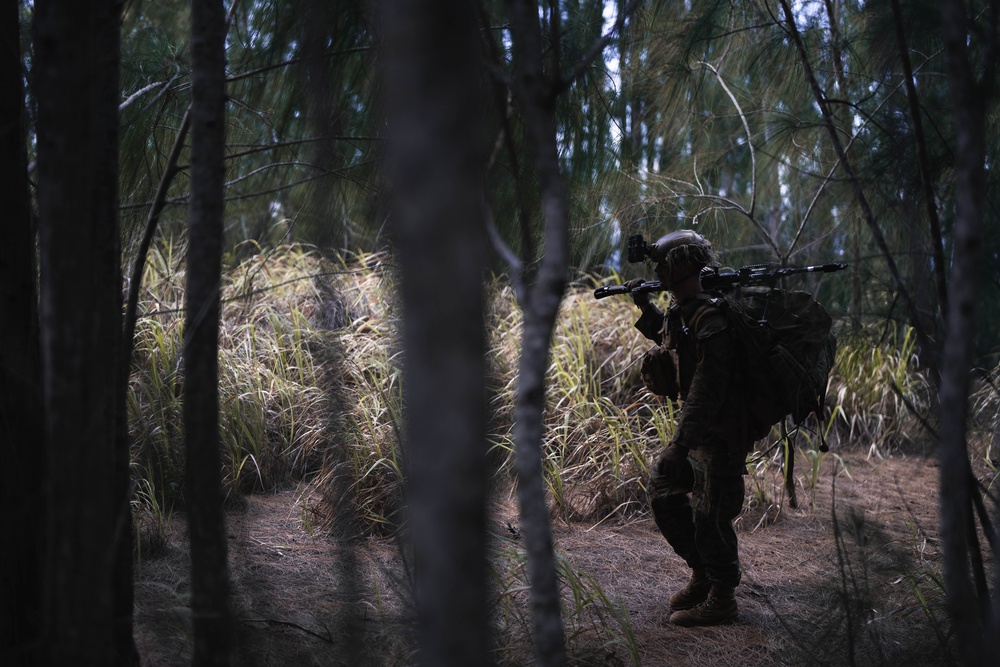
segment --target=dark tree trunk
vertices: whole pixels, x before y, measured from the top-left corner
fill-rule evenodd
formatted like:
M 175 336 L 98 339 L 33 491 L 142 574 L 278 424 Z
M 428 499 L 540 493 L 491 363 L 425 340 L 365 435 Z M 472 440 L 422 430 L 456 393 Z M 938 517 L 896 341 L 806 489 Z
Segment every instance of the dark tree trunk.
M 922 194 L 927 214 L 933 260 L 934 278 L 939 306 L 943 314 L 947 312 L 947 282 L 946 278 L 947 266 L 944 255 L 941 225 L 937 210 L 936 200 L 922 118 L 922 113 L 906 38 L 906 29 L 899 0 L 891 0 L 893 17 L 900 54 L 900 60 L 903 67 L 904 80 L 913 128 L 914 142 Z M 936 338 L 937 331 L 931 333 Z
M 390 139 L 394 229 L 400 265 L 404 347 L 408 517 L 407 538 L 413 544 L 421 663 L 428 665 L 482 665 L 490 663 L 487 615 L 485 352 L 483 273 L 485 263 L 484 158 L 480 122 L 485 94 L 473 7 L 461 1 L 404 0 L 384 6 L 385 88 Z
M 191 0 L 192 32 L 191 184 L 184 356 L 183 414 L 186 450 L 185 496 L 190 536 L 191 566 L 191 602 L 194 637 L 193 666 L 231 665 L 233 648 L 221 469 L 218 406 L 218 342 L 220 311 L 220 283 L 224 204 L 225 84 L 225 18 L 222 0 Z
M 987 17 L 991 29 L 981 32 L 974 30 L 978 48 L 985 50 L 986 71 L 978 75 L 971 61 L 970 28 L 964 3 L 956 0 L 941 0 L 942 28 L 956 132 L 954 255 L 950 279 L 946 328 L 939 397 L 941 417 L 939 456 L 940 461 L 941 527 L 944 579 L 950 603 L 952 622 L 965 665 L 995 664 L 995 648 L 997 644 L 996 608 L 987 591 L 977 592 L 970 575 L 970 557 L 978 558 L 979 543 L 969 540 L 969 534 L 975 535 L 972 493 L 979 493 L 972 483 L 966 440 L 966 425 L 976 326 L 976 306 L 983 241 L 983 216 L 986 188 L 985 154 L 986 138 L 986 113 L 993 88 L 995 54 L 997 49 L 995 14 Z
M 0 470 L 0 534 L 7 536 L 0 552 L 0 654 L 13 665 L 35 664 L 38 660 L 41 594 L 39 566 L 43 532 L 38 517 L 44 515 L 43 488 L 45 457 L 39 434 L 42 428 L 35 250 L 28 186 L 18 3 L 6 2 L 0 10 L 0 186 L 5 204 L 0 252 L 0 362 L 0 457 L 4 462 Z
M 42 1 L 35 3 L 35 83 L 38 106 L 37 143 L 39 222 L 41 355 L 48 463 L 46 541 L 43 645 L 51 664 L 122 664 L 134 658 L 131 636 L 131 576 L 118 568 L 130 567 L 130 558 L 120 559 L 129 536 L 130 516 L 120 467 L 126 464 L 114 449 L 125 406 L 119 371 L 122 307 L 118 211 L 118 84 L 119 4 L 113 0 L 83 4 Z M 123 596 L 121 585 L 130 587 Z

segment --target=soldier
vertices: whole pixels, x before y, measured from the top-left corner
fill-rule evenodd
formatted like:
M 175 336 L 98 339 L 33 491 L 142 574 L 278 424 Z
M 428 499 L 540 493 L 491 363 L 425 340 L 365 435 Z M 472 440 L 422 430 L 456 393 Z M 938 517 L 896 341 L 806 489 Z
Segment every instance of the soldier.
M 717 305 L 716 296 L 702 289 L 700 271 L 714 262 L 710 242 L 691 230 L 679 230 L 662 237 L 647 250 L 657 276 L 673 297 L 666 315 L 650 302 L 647 293 L 633 293 L 633 300 L 643 313 L 634 326 L 646 337 L 659 345 L 654 356 L 659 359 L 660 381 L 671 385 L 656 392 L 684 400 L 674 437 L 655 462 L 647 489 L 656 525 L 674 550 L 693 571 L 687 586 L 670 596 L 671 622 L 683 626 L 719 624 L 736 618 L 738 611 L 734 593 L 741 579 L 737 538 L 732 522 L 743 508 L 745 456 L 753 444 L 747 420 L 751 418 L 737 389 L 738 360 L 727 318 Z M 649 385 L 650 364 L 644 364 L 644 376 Z M 634 287 L 641 279 L 626 284 Z

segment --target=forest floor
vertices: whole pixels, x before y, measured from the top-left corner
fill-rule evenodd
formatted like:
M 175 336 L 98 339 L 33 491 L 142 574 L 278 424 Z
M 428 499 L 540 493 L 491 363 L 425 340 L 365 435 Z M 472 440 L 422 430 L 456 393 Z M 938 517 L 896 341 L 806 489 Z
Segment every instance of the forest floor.
M 736 594 L 741 613 L 736 623 L 710 628 L 682 628 L 669 624 L 669 593 L 684 585 L 689 574 L 646 516 L 626 521 L 607 520 L 597 525 L 553 521 L 557 551 L 574 570 L 591 577 L 608 599 L 626 609 L 632 644 L 608 643 L 606 634 L 580 626 L 570 634 L 572 655 L 591 664 L 694 665 L 939 665 L 953 662 L 941 598 L 937 509 L 938 465 L 932 456 L 898 453 L 884 458 L 857 452 L 824 457 L 816 485 L 808 489 L 800 476 L 798 509 L 749 502 L 738 522 L 744 580 Z M 414 665 L 405 570 L 396 540 L 372 537 L 348 546 L 310 530 L 309 513 L 298 491 L 248 497 L 245 507 L 229 513 L 230 572 L 241 666 L 369 665 Z M 184 519 L 179 514 L 169 522 L 167 551 L 141 563 L 136 580 L 136 636 L 144 666 L 190 665 L 191 637 L 188 603 L 188 557 Z M 499 499 L 493 517 L 506 549 L 517 551 L 515 502 Z M 530 657 L 506 651 L 503 661 L 531 665 Z M 608 630 L 628 636 L 605 614 Z M 809 475 L 800 456 L 798 475 Z M 508 640 L 517 623 L 506 623 Z

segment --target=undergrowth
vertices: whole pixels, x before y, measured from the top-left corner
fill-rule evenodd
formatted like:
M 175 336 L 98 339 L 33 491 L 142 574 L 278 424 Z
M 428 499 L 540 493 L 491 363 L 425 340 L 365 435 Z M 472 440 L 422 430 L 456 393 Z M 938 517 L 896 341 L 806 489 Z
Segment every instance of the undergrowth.
M 379 255 L 325 258 L 300 246 L 284 246 L 249 257 L 223 273 L 223 310 L 219 345 L 221 438 L 227 499 L 236 504 L 243 495 L 298 485 L 309 497 L 309 524 L 333 532 L 346 507 L 351 509 L 352 529 L 364 534 L 391 535 L 400 527 L 404 462 L 401 364 L 391 262 Z M 637 362 L 650 344 L 632 327 L 638 313 L 629 298 L 594 299 L 587 281 L 568 290 L 553 337 L 545 416 L 544 465 L 553 515 L 562 520 L 596 523 L 636 517 L 646 512 L 645 487 L 650 461 L 674 433 L 676 404 L 643 388 Z M 162 545 L 167 516 L 183 504 L 183 322 L 184 268 L 177 247 L 153 250 L 146 268 L 128 400 L 134 482 L 133 515 L 141 557 L 151 557 Z M 797 461 L 795 480 L 812 506 L 823 464 L 854 448 L 882 457 L 907 444 L 918 420 L 931 418 L 931 385 L 919 369 L 911 330 L 842 333 L 823 423 L 809 422 L 796 431 L 791 450 Z M 501 279 L 487 283 L 487 312 L 491 462 L 498 487 L 513 483 L 512 422 L 521 321 L 511 288 Z M 560 562 L 571 644 L 579 638 L 576 655 L 614 655 L 619 660 L 635 660 L 627 615 L 585 575 Z M 778 429 L 748 457 L 747 508 L 741 519 L 751 530 L 774 521 L 786 505 Z M 522 555 L 511 549 L 496 567 L 496 618 L 504 642 L 528 636 Z M 980 456 L 996 468 L 1000 461 L 992 435 L 1000 432 L 996 370 L 985 372 L 972 402 L 973 425 L 983 436 Z M 910 570 L 911 587 L 928 585 Z M 870 558 L 866 553 L 847 552 L 849 558 Z
M 306 482 L 326 498 L 316 510 L 325 525 L 334 522 L 333 506 L 348 497 L 367 532 L 388 534 L 398 527 L 402 479 L 402 381 L 391 265 L 381 256 L 355 256 L 331 260 L 298 246 L 283 246 L 251 257 L 224 273 L 220 350 L 220 417 L 225 486 L 229 498 Z M 628 298 L 595 300 L 590 286 L 580 285 L 567 292 L 553 338 L 546 407 L 545 467 L 554 514 L 565 520 L 599 521 L 643 513 L 649 462 L 673 433 L 677 405 L 644 389 L 636 362 L 651 344 L 632 327 L 638 313 Z M 167 512 L 183 501 L 183 430 L 181 421 L 184 269 L 176 248 L 155 249 L 146 268 L 128 403 L 139 516 Z M 828 395 L 829 422 L 808 423 L 795 434 L 800 486 L 814 491 L 823 440 L 838 448 L 865 448 L 885 455 L 905 442 L 914 429 L 913 409 L 930 414 L 929 383 L 917 368 L 912 331 L 904 330 L 886 338 L 883 331 L 842 335 Z M 487 285 L 492 446 L 498 483 L 512 481 L 512 423 L 521 315 L 509 286 L 499 280 Z M 776 428 L 750 458 L 749 494 L 753 503 L 782 504 L 780 438 Z M 985 430 L 996 429 L 996 392 L 982 390 L 974 401 L 974 414 Z M 146 519 L 143 530 L 155 530 L 158 521 Z M 982 455 L 996 460 L 992 445 Z

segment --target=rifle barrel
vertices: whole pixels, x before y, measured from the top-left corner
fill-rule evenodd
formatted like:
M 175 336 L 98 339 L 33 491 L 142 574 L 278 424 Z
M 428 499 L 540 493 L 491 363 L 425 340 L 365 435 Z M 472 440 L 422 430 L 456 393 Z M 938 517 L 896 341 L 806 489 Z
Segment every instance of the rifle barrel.
M 828 263 L 803 267 L 791 267 L 770 269 L 765 265 L 756 265 L 744 267 L 737 271 L 730 271 L 721 272 L 717 269 L 704 269 L 702 276 L 703 285 L 709 289 L 723 286 L 740 284 L 747 285 L 763 283 L 774 286 L 777 279 L 791 274 L 814 272 L 834 272 L 847 268 L 847 263 Z M 594 292 L 594 298 L 599 299 L 618 294 L 661 291 L 666 289 L 660 281 L 646 281 L 631 290 L 624 285 L 616 285 L 599 287 Z
M 632 290 L 623 285 L 617 285 L 600 287 L 595 290 L 594 296 L 597 300 L 609 296 L 620 294 L 661 291 L 665 289 L 660 281 L 645 281 Z

